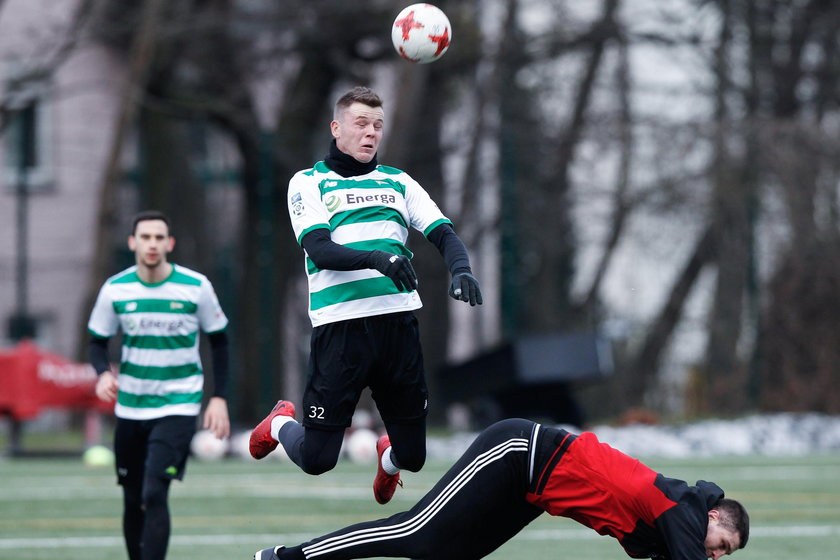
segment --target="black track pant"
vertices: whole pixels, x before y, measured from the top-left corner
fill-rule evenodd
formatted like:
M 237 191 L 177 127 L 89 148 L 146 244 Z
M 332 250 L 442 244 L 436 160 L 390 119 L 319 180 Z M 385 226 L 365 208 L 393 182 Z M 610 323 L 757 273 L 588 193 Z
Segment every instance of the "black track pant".
M 525 496 L 529 488 L 530 472 L 533 464 L 532 443 L 537 425 L 529 420 L 508 419 L 497 423 L 482 432 L 459 460 L 423 498 L 411 509 L 384 519 L 356 524 L 298 546 L 280 550 L 280 559 L 337 560 L 372 557 L 396 557 L 433 560 L 455 559 L 464 560 L 483 558 L 511 538 L 543 512 L 526 501 Z

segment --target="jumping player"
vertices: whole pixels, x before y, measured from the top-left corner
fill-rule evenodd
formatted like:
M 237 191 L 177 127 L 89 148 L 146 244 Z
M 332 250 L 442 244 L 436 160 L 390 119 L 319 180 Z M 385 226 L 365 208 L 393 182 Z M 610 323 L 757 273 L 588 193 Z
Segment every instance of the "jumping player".
M 383 519 L 356 524 L 293 547 L 277 546 L 257 551 L 254 560 L 343 560 L 372 557 L 396 557 L 430 560 L 479 559 L 491 553 L 543 513 L 571 518 L 603 535 L 615 537 L 630 557 L 678 560 L 715 559 L 745 547 L 749 536 L 749 517 L 741 503 L 724 497 L 724 491 L 712 482 L 699 481 L 694 485 L 658 474 L 637 460 L 601 443 L 590 431 L 577 435 L 522 419 L 506 419 L 486 428 L 442 479 L 411 509 Z
M 325 159 L 294 175 L 288 186 L 288 207 L 295 235 L 304 250 L 309 289 L 309 315 L 313 326 L 308 379 L 303 393 L 302 424 L 295 420 L 295 406 L 283 399 L 252 432 L 249 452 L 259 460 L 282 444 L 289 457 L 308 474 L 322 474 L 337 464 L 345 429 L 349 424 L 363 389 L 368 386 L 388 432 L 376 443 L 379 460 L 373 493 L 378 503 L 388 503 L 400 481 L 400 468 L 416 472 L 425 463 L 428 396 L 416 317 L 412 311 L 422 306 L 417 290 L 418 282 L 406 244 L 410 227 L 418 230 L 438 248 L 452 276 L 449 295 L 473 306 L 483 303 L 478 283 L 472 274 L 467 251 L 446 217 L 422 187 L 404 171 L 378 164 L 376 154 L 384 132 L 384 113 L 380 97 L 369 88 L 356 87 L 338 99 L 330 127 L 334 140 Z

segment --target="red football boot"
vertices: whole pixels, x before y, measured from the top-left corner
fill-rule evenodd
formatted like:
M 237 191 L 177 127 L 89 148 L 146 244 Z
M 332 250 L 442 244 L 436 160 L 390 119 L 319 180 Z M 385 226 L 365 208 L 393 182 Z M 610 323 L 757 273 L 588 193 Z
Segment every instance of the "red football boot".
M 373 484 L 374 495 L 377 502 L 381 504 L 385 504 L 389 502 L 394 495 L 397 485 L 403 486 L 399 473 L 391 475 L 387 473 L 383 468 L 381 463 L 383 453 L 391 446 L 390 440 L 387 435 L 382 435 L 376 443 L 377 457 L 377 472 Z
M 280 442 L 272 438 L 271 433 L 271 422 L 277 416 L 282 415 L 294 418 L 295 414 L 295 409 L 294 404 L 289 401 L 279 400 L 268 415 L 254 428 L 251 434 L 249 442 L 249 450 L 251 455 L 256 459 L 262 459 L 274 450 Z

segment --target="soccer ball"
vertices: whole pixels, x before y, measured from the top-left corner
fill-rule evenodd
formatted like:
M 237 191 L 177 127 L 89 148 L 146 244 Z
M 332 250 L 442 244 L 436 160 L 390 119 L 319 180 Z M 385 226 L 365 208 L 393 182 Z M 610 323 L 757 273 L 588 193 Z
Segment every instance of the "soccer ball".
M 236 457 L 252 461 L 257 461 L 251 455 L 249 449 L 251 431 L 240 431 L 242 432 L 233 433 L 230 438 L 229 453 Z
M 228 453 L 230 442 L 226 439 L 222 440 L 217 438 L 214 433 L 208 430 L 198 430 L 192 438 L 190 448 L 193 455 L 201 460 L 214 461 L 222 459 Z
M 342 450 L 353 464 L 366 464 L 375 462 L 377 455 L 376 444 L 379 438 L 373 430 L 365 428 L 359 428 L 347 433 L 343 441 Z
M 85 465 L 89 467 L 108 467 L 114 465 L 114 454 L 110 449 L 102 445 L 94 445 L 86 450 L 83 454 L 82 458 Z
M 450 44 L 452 36 L 450 23 L 444 12 L 433 5 L 425 3 L 417 3 L 404 8 L 397 16 L 392 27 L 392 41 L 395 48 L 400 55 L 408 61 L 423 64 L 432 62 L 440 58 L 447 50 Z

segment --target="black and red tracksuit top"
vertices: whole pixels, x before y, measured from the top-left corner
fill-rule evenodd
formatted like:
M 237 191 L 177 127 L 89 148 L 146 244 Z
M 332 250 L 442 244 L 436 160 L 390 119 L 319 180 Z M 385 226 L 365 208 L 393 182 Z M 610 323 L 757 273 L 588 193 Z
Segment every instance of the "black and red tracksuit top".
M 694 487 L 681 480 L 666 477 L 654 471 L 639 461 L 599 441 L 593 433 L 585 432 L 577 436 L 561 430 L 549 430 L 557 445 L 557 449 L 544 465 L 537 465 L 530 492 L 526 496 L 527 501 L 553 515 L 571 518 L 603 535 L 617 538 L 629 556 L 636 558 L 666 558 L 672 560 L 703 560 L 707 558 L 704 545 L 708 522 L 708 512 L 724 494 L 721 488 L 710 482 L 698 481 Z

